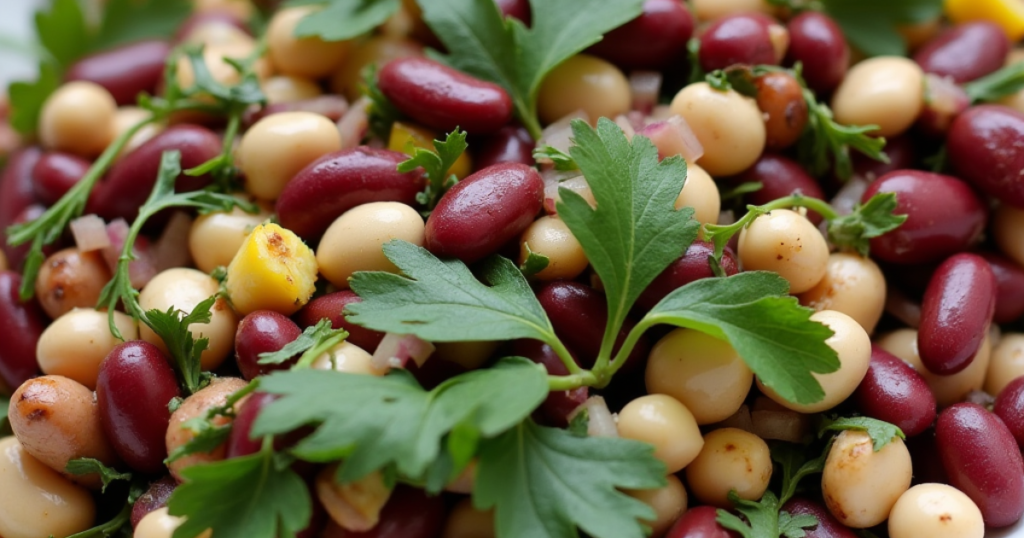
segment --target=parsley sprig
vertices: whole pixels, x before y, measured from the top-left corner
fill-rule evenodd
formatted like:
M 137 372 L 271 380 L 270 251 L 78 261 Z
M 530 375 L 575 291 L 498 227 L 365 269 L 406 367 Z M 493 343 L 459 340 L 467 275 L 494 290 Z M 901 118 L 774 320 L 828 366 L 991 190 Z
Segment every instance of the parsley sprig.
M 468 147 L 466 141 L 467 133 L 457 128 L 447 135 L 445 141 L 433 140 L 434 150 L 419 148 L 412 148 L 413 153 L 411 158 L 398 164 L 398 171 L 402 173 L 412 172 L 418 168 L 422 168 L 428 181 L 424 191 L 417 194 L 416 201 L 425 207 L 427 215 L 435 207 L 444 193 L 458 182 L 457 178 L 448 172 Z
M 318 0 L 304 4 L 323 6 L 302 19 L 296 27 L 295 32 L 296 37 L 317 37 L 325 41 L 338 41 L 352 39 L 371 31 L 384 22 L 400 8 L 401 0 Z
M 192 454 L 210 452 L 223 444 L 228 438 L 232 430 L 232 425 L 230 421 L 223 424 L 216 422 L 220 417 L 231 419 L 235 418 L 238 411 L 235 407 L 241 399 L 255 391 L 259 385 L 258 381 L 254 381 L 227 397 L 224 404 L 208 409 L 205 415 L 191 419 L 182 424 L 182 428 L 190 430 L 194 436 L 188 442 L 172 451 L 166 460 L 168 464 L 181 458 Z
M 342 329 L 333 329 L 330 319 L 322 319 L 316 325 L 306 328 L 297 339 L 289 343 L 278 351 L 261 353 L 258 358 L 258 364 L 273 365 L 282 364 L 297 356 L 300 357 L 293 368 L 305 368 L 310 366 L 319 356 L 335 347 L 348 337 L 348 333 Z

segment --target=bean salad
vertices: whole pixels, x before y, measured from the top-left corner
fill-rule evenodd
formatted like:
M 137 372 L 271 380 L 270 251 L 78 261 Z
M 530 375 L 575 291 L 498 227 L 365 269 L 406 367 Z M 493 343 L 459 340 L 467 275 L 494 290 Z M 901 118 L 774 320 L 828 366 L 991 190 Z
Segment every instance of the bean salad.
M 0 538 L 970 538 L 1024 536 L 1024 33 L 1024 4 L 1019 0 L 241 0 L 52 0 L 35 15 L 40 55 L 38 79 L 12 83 L 0 101 L 0 482 Z

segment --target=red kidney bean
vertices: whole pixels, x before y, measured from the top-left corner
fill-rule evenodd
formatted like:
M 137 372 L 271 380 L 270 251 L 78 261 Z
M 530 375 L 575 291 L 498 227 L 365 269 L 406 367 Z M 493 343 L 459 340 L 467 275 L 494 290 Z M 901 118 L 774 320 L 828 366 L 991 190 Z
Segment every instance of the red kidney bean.
M 21 275 L 12 271 L 0 271 L 0 326 L 4 334 L 3 343 L 0 347 L 0 385 L 5 386 L 10 390 L 14 390 L 27 380 L 38 374 L 38 365 L 36 361 L 36 349 L 39 339 L 47 324 L 45 316 L 36 301 L 22 302 L 18 292 L 22 282 Z
M 154 93 L 162 77 L 166 60 L 171 51 L 171 45 L 164 40 L 144 40 L 122 46 L 85 57 L 75 62 L 69 69 L 65 76 L 65 81 L 87 81 L 95 83 L 107 89 L 114 98 L 118 105 L 134 105 L 138 96 L 142 92 Z
M 250 455 L 259 452 L 262 446 L 262 441 L 250 439 L 250 434 L 253 425 L 261 410 L 272 402 L 278 399 L 277 395 L 259 392 L 250 395 L 237 412 L 236 416 L 232 423 L 232 428 L 227 443 L 225 455 L 228 459 Z
M 537 298 L 550 319 L 557 335 L 576 355 L 582 365 L 589 367 L 593 365 L 599 353 L 603 336 L 607 322 L 607 306 L 604 297 L 592 288 L 580 283 L 565 281 L 555 281 L 547 284 L 537 292 Z M 649 351 L 649 343 L 645 337 L 641 337 L 627 359 L 622 371 L 629 372 L 641 366 L 645 361 Z M 613 351 L 618 351 L 634 323 L 627 319 L 619 331 Z
M 728 67 L 735 64 L 776 64 L 776 53 L 767 27 L 761 20 L 751 15 L 732 15 L 720 19 L 711 24 L 700 37 L 699 61 L 704 71 L 711 71 Z
M 508 241 L 520 235 L 532 222 L 543 206 L 544 183 L 537 171 L 526 165 L 515 163 L 504 163 L 483 169 L 466 178 L 445 193 L 426 222 L 425 235 L 425 247 L 435 255 L 458 258 L 468 264 L 479 260 L 495 252 Z
M 947 140 L 947 148 L 950 162 L 959 175 L 980 189 L 1005 203 L 1024 209 L 1024 176 L 1020 175 L 1024 167 L 1024 113 L 1004 106 L 996 105 L 980 105 L 969 109 L 957 117 L 950 128 Z
M 827 15 L 814 11 L 806 11 L 790 20 L 788 24 L 790 42 L 787 52 L 787 65 L 792 65 L 799 61 L 803 66 L 803 77 L 810 88 L 818 92 L 826 93 L 836 88 L 845 76 L 848 68 L 850 52 L 841 29 L 835 21 Z
M 26 243 L 16 247 L 11 246 L 4 242 L 5 252 L 7 254 L 9 267 L 13 269 L 20 269 L 31 247 L 31 242 Z M 19 213 L 11 224 L 17 225 L 31 222 L 42 216 L 45 212 L 46 208 L 39 204 L 33 204 L 28 206 L 20 213 Z M 65 243 L 63 236 L 53 244 L 43 247 L 43 255 L 48 258 L 48 257 L 63 247 Z
M 906 439 L 906 445 L 911 455 L 913 475 L 912 484 L 934 483 L 949 484 L 949 478 L 944 469 L 942 459 L 939 452 L 934 428 L 930 428 L 921 434 Z
M 529 27 L 531 20 L 531 12 L 530 5 L 528 0 L 496 0 L 496 4 L 503 15 L 507 17 L 512 17 L 518 19 Z
M 526 128 L 519 125 L 507 125 L 491 135 L 484 137 L 479 142 L 479 149 L 474 160 L 478 170 L 497 164 L 506 163 L 519 163 L 532 166 L 535 162 L 533 156 L 536 143 Z
M 956 25 L 942 32 L 915 52 L 913 59 L 925 72 L 952 78 L 955 82 L 962 83 L 971 81 L 996 71 L 1004 66 L 1011 44 L 999 25 L 988 21 L 975 21 Z
M 391 61 L 380 70 L 378 77 L 379 88 L 400 111 L 423 125 L 448 132 L 457 127 L 474 134 L 493 133 L 510 121 L 513 111 L 512 101 L 507 92 L 498 85 L 477 79 L 432 60 L 424 58 L 402 58 Z
M 438 538 L 444 524 L 445 504 L 441 497 L 428 497 L 423 491 L 404 485 L 398 485 L 380 514 L 380 520 L 376 527 L 366 532 L 354 532 L 344 530 L 330 522 L 323 538 Z
M 1020 447 L 1024 447 L 1024 375 L 1015 379 L 1005 386 L 995 400 L 993 411 L 1005 424 Z
M 700 240 L 695 240 L 681 257 L 671 263 L 644 291 L 637 300 L 637 305 L 641 308 L 647 310 L 651 309 L 666 296 L 673 291 L 694 281 L 715 276 L 707 259 L 714 254 L 714 247 L 712 243 Z M 726 247 L 720 265 L 727 275 L 736 275 L 739 271 L 738 266 L 731 248 Z
M 1015 321 L 1024 314 L 1024 268 L 1004 256 L 993 253 L 983 253 L 982 257 L 988 262 L 996 279 L 997 290 L 995 312 L 993 316 L 993 321 L 998 324 L 1006 324 Z
M 129 222 L 133 221 L 155 185 L 163 152 L 169 150 L 181 151 L 181 167 L 183 171 L 199 165 L 219 155 L 222 149 L 221 138 L 205 127 L 187 124 L 172 125 L 125 156 L 111 168 L 105 179 L 97 188 L 89 203 L 92 210 L 107 220 L 122 218 Z M 176 191 L 183 192 L 199 190 L 209 185 L 212 180 L 209 175 L 194 177 L 187 176 L 182 172 L 176 180 Z
M 817 525 L 804 529 L 806 538 L 857 538 L 858 534 L 843 525 L 821 504 L 806 498 L 797 497 L 787 501 L 781 509 L 793 515 L 801 515 L 806 514 L 813 515 L 818 521 Z
M 870 241 L 872 256 L 885 261 L 902 264 L 925 263 L 939 261 L 951 255 L 968 249 L 980 239 L 987 219 L 987 208 L 980 198 L 973 192 L 967 184 L 953 177 L 915 170 L 898 170 L 882 176 L 868 186 L 860 201 L 866 202 L 877 193 L 896 193 L 898 198 L 895 214 L 905 214 L 909 218 L 898 229 Z
M 554 391 L 550 393 L 538 410 L 545 423 L 554 427 L 566 427 L 568 423 L 568 416 L 588 399 L 590 390 L 586 387 L 582 387 L 569 391 Z M 551 346 L 536 340 L 522 339 L 512 343 L 510 355 L 524 357 L 545 367 L 549 375 L 568 375 L 569 371 Z
M 339 121 L 349 109 L 349 102 L 341 95 L 321 95 L 312 98 L 289 102 L 275 103 L 256 109 L 250 109 L 243 117 L 243 125 L 247 128 L 265 117 L 275 114 L 287 112 L 309 112 L 322 115 L 333 122 Z
M 36 196 L 43 204 L 52 205 L 58 201 L 76 184 L 85 176 L 91 166 L 90 162 L 72 154 L 53 152 L 44 154 L 37 162 L 32 171 L 34 192 Z
M 178 28 L 174 36 L 174 40 L 176 43 L 187 39 L 190 35 L 198 26 L 206 24 L 217 23 L 233 26 L 251 36 L 251 32 L 244 21 L 231 12 L 226 10 L 206 10 L 208 11 L 195 12 L 184 21 Z
M 303 329 L 316 325 L 321 319 L 331 319 L 332 328 L 346 330 L 349 334 L 347 341 L 371 353 L 375 350 L 384 337 L 384 333 L 368 329 L 349 322 L 344 318 L 343 312 L 346 306 L 363 301 L 356 293 L 350 290 L 343 290 L 319 297 L 311 301 L 295 315 L 295 320 Z
M 757 91 L 756 103 L 759 109 L 765 114 L 766 140 L 766 148 L 770 150 L 780 150 L 790 147 L 799 139 L 808 121 L 808 106 L 804 98 L 802 88 L 795 78 L 787 73 L 775 72 L 758 76 L 754 81 Z
M 1000 418 L 977 404 L 958 403 L 940 413 L 936 426 L 937 446 L 951 485 L 961 490 L 976 503 L 981 511 L 985 524 L 990 527 L 1003 527 L 1018 521 L 1024 513 L 1024 460 L 1013 436 Z
M 751 204 L 762 205 L 777 199 L 795 194 L 800 194 L 807 197 L 825 200 L 825 194 L 817 182 L 795 161 L 782 155 L 768 152 L 764 154 L 755 162 L 753 166 L 740 174 L 736 179 L 741 182 L 761 182 L 762 189 L 746 195 L 746 201 Z M 808 219 L 817 224 L 821 222 L 822 218 L 818 213 L 808 211 Z
M 39 147 L 31 146 L 13 153 L 7 161 L 0 178 L 0 230 L 6 230 L 25 209 L 37 201 L 34 191 L 34 185 L 32 171 L 43 153 Z M 5 239 L 0 244 L 12 267 L 17 267 L 24 254 L 18 254 L 18 249 L 9 245 Z
M 862 413 L 870 417 L 889 422 L 899 427 L 908 438 L 919 435 L 930 427 L 936 416 L 936 401 L 924 378 L 907 363 L 877 346 L 872 346 L 871 361 L 866 375 L 854 393 L 853 400 Z
M 931 74 L 927 74 L 925 78 L 925 88 L 926 96 L 923 107 L 915 123 L 916 131 L 932 138 L 941 138 L 947 133 L 954 120 L 970 106 L 970 98 L 962 87 L 950 79 Z
M 243 378 L 248 381 L 272 371 L 289 369 L 294 361 L 277 364 L 259 364 L 259 355 L 268 352 L 277 352 L 298 338 L 302 331 L 294 321 L 279 313 L 267 310 L 260 310 L 246 315 L 239 324 L 236 332 L 235 345 L 236 359 Z
M 422 171 L 417 170 L 403 174 L 396 170 L 398 164 L 408 159 L 407 155 L 387 150 L 364 147 L 358 147 L 324 155 L 299 172 L 288 184 L 277 201 L 276 210 L 281 225 L 291 230 L 304 239 L 311 240 L 320 237 L 338 216 L 350 209 L 365 203 L 383 201 L 395 201 L 414 206 L 416 195 L 423 187 Z
M 166 506 L 168 500 L 176 488 L 178 483 L 175 479 L 169 476 L 166 476 L 156 481 L 151 483 L 147 491 L 138 498 L 132 508 L 130 519 L 133 528 L 136 527 L 141 519 L 151 512 Z
M 643 5 L 643 13 L 637 18 L 606 34 L 602 40 L 589 49 L 588 53 L 598 56 L 626 70 L 660 70 L 671 66 L 684 57 L 686 53 L 686 44 L 693 34 L 695 24 L 693 16 L 681 0 L 644 0 Z
M 174 373 L 168 364 L 168 360 L 156 346 L 142 340 L 126 342 L 115 347 L 100 365 L 96 393 L 102 425 L 107 436 L 120 458 L 133 469 L 143 473 L 154 474 L 167 471 L 162 461 L 167 457 L 165 438 L 171 415 L 167 405 L 172 399 L 181 395 Z
M 710 506 L 698 506 L 688 510 L 676 521 L 664 538 L 739 538 L 739 533 L 723 528 L 717 521 L 717 508 Z
M 929 371 L 941 375 L 950 375 L 961 371 L 970 364 L 985 338 L 991 323 L 996 301 L 996 280 L 991 268 L 985 259 L 975 254 L 963 253 L 951 257 L 941 264 L 933 275 L 926 290 L 922 304 L 921 322 L 918 334 L 918 347 L 923 364 Z

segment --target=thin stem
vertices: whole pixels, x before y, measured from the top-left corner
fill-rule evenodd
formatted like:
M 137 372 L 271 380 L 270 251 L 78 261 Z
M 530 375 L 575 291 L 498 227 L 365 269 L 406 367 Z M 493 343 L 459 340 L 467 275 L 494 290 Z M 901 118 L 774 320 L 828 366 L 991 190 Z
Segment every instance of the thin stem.
M 645 331 L 656 323 L 646 318 L 637 323 L 628 334 L 619 351 L 615 356 L 610 365 L 603 371 L 598 373 L 599 383 L 596 388 L 602 388 L 608 385 L 615 374 L 623 367 L 632 351 Z
M 624 321 L 625 313 L 623 312 L 614 319 L 609 316 L 603 336 L 599 353 L 594 365 L 593 369 L 599 377 L 602 377 L 608 368 L 620 327 L 622 327 Z
M 564 391 L 573 390 L 585 386 L 596 386 L 598 382 L 597 377 L 591 372 L 585 371 L 581 373 L 567 376 L 548 376 L 549 391 Z
M 550 341 L 545 342 L 554 350 L 570 373 L 570 374 L 577 375 L 582 374 L 585 372 L 576 362 L 569 351 L 561 341 L 557 337 L 553 336 Z

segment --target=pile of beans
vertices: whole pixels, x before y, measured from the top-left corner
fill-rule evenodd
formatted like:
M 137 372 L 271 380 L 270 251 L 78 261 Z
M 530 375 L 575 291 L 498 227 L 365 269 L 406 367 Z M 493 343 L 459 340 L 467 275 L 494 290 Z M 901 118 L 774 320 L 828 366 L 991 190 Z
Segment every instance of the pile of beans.
M 1024 91 L 996 103 L 971 106 L 962 85 L 1024 58 L 1024 52 L 994 23 L 934 21 L 900 28 L 911 46 L 911 57 L 865 57 L 849 46 L 836 22 L 818 11 L 791 16 L 759 0 L 645 0 L 643 15 L 553 70 L 539 90 L 539 115 L 553 141 L 568 116 L 613 118 L 631 134 L 655 122 L 680 117 L 703 147 L 675 204 L 693 207 L 701 224 L 728 223 L 742 206 L 721 194 L 746 181 L 764 184 L 738 201 L 759 205 L 795 193 L 830 201 L 841 213 L 879 193 L 896 193 L 905 225 L 871 241 L 871 256 L 835 251 L 819 229 L 819 214 L 780 209 L 758 218 L 725 250 L 724 271 L 771 270 L 788 280 L 793 294 L 836 334 L 826 342 L 839 354 L 841 369 L 818 377 L 826 396 L 816 405 L 794 405 L 760 384 L 730 344 L 696 331 L 659 329 L 641 339 L 617 382 L 604 392 L 622 437 L 650 442 L 670 473 L 664 489 L 629 492 L 654 508 L 653 535 L 679 538 L 739 536 L 715 522 L 715 508 L 730 508 L 729 491 L 756 502 L 773 481 L 769 442 L 802 442 L 812 437 L 817 414 L 864 415 L 894 423 L 907 435 L 876 452 L 865 432 L 844 431 L 833 440 L 820 481 L 784 506 L 792 514 L 813 514 L 820 520 L 807 537 L 853 537 L 857 528 L 896 538 L 981 538 L 988 530 L 1014 525 L 1024 513 L 1024 138 Z M 121 311 L 113 314 L 125 343 L 109 334 L 106 313 L 93 310 L 117 260 L 108 250 L 81 250 L 68 236 L 48 251 L 30 302 L 17 298 L 25 249 L 4 244 L 0 261 L 0 393 L 10 393 L 11 437 L 0 439 L 0 536 L 11 538 L 65 537 L 96 524 L 99 477 L 69 475 L 67 461 L 84 457 L 154 478 L 131 514 L 136 538 L 168 538 L 178 523 L 164 506 L 184 467 L 258 452 L 247 432 L 271 396 L 257 393 L 242 402 L 229 441 L 211 452 L 164 463 L 167 454 L 192 438 L 182 424 L 223 403 L 248 380 L 290 365 L 258 365 L 258 354 L 279 350 L 323 318 L 352 334 L 313 367 L 380 376 L 370 357 L 385 335 L 349 323 L 340 312 L 359 299 L 347 282 L 356 271 L 397 271 L 380 248 L 395 237 L 471 265 L 496 252 L 522 263 L 532 251 L 551 261 L 530 280 L 558 335 L 582 365 L 594 363 L 607 317 L 605 301 L 582 247 L 555 212 L 552 172 L 532 159 L 535 141 L 515 119 L 506 90 L 426 59 L 424 45 L 438 44 L 410 0 L 400 12 L 368 37 L 338 43 L 293 36 L 296 24 L 312 7 L 281 8 L 268 20 L 266 53 L 255 67 L 269 106 L 248 112 L 234 158 L 245 184 L 238 196 L 259 203 L 260 213 L 162 214 L 144 229 L 132 275 L 143 309 L 190 311 L 221 288 L 210 272 L 228 266 L 230 300 L 217 299 L 210 322 L 190 328 L 210 341 L 201 364 L 216 380 L 169 411 L 168 402 L 183 395 L 160 337 Z M 143 115 L 133 99 L 163 87 L 164 65 L 176 44 L 201 43 L 213 78 L 232 85 L 239 76 L 222 58 L 250 55 L 258 42 L 243 22 L 254 7 L 245 0 L 202 1 L 172 40 L 141 41 L 79 60 L 42 109 L 37 136 L 10 154 L 0 180 L 0 228 L 35 219 L 78 182 L 105 147 Z M 493 514 L 476 511 L 466 496 L 473 488 L 471 472 L 438 498 L 404 485 L 389 494 L 377 474 L 357 484 L 372 513 L 353 512 L 353 492 L 333 482 L 333 468 L 304 467 L 317 513 L 301 537 L 493 538 Z M 853 155 L 854 178 L 814 177 L 797 161 L 795 145 L 810 117 L 798 80 L 782 70 L 759 76 L 757 99 L 701 82 L 685 84 L 689 38 L 699 39 L 698 67 L 709 71 L 739 64 L 802 65 L 805 82 L 843 125 L 878 125 L 873 134 L 887 137 L 888 164 Z M 86 211 L 110 223 L 133 220 L 153 187 L 163 150 L 180 150 L 184 169 L 221 154 L 223 121 L 202 114 L 182 114 L 137 132 L 89 198 Z M 524 341 L 439 344 L 431 360 L 412 370 L 426 388 L 513 352 L 545 365 L 552 374 L 567 373 L 550 346 Z M 425 220 L 416 199 L 425 186 L 422 173 L 396 171 L 411 146 L 426 146 L 458 125 L 469 133 L 469 152 L 451 170 L 460 179 Z M 637 303 L 638 316 L 681 285 L 714 275 L 706 261 L 714 246 L 699 239 L 652 283 Z M 369 136 L 359 74 L 370 64 L 379 65 L 379 88 L 405 117 L 384 140 Z M 552 392 L 534 418 L 557 427 L 596 391 Z M 662 105 L 640 97 L 636 79 L 662 77 Z M 498 0 L 503 13 L 530 22 L 526 0 Z M 276 273 L 275 256 L 302 267 L 298 280 Z M 927 172 L 926 158 L 945 147 L 945 173 Z M 180 176 L 178 190 L 203 189 L 213 178 Z M 185 87 L 195 78 L 188 63 L 180 60 L 174 74 Z M 563 183 L 588 197 L 586 182 Z

